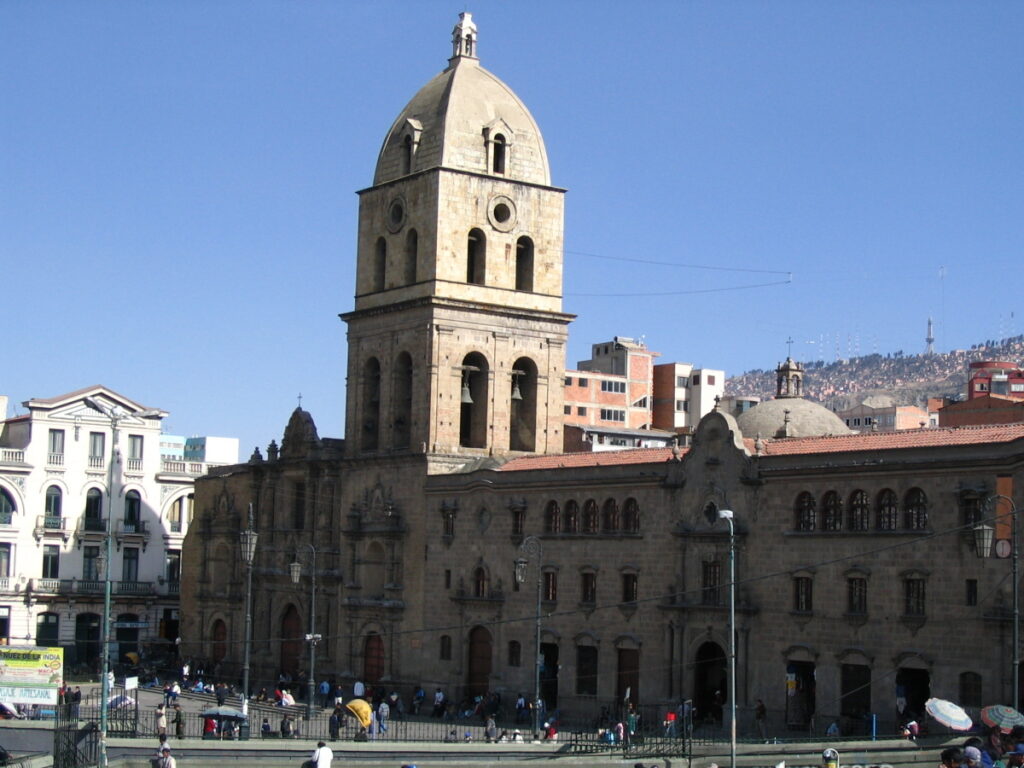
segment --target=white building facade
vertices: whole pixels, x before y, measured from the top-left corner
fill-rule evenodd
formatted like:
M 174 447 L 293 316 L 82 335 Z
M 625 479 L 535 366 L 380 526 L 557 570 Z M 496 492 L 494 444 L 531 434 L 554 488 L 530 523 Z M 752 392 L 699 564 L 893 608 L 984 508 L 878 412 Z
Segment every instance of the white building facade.
M 68 666 L 98 667 L 101 650 L 107 530 L 111 533 L 110 575 L 112 594 L 110 659 L 117 664 L 133 652 L 155 657 L 173 655 L 178 623 L 181 544 L 192 517 L 192 481 L 210 465 L 167 456 L 161 429 L 165 411 L 147 408 L 105 387 L 95 386 L 57 397 L 24 401 L 28 413 L 4 421 L 0 439 L 0 644 L 29 644 L 64 647 Z

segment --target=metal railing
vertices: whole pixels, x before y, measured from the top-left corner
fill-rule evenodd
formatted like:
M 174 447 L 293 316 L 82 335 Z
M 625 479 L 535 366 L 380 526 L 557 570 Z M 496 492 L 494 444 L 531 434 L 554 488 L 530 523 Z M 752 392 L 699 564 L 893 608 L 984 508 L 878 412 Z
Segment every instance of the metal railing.
M 106 533 L 106 519 L 100 518 L 82 517 L 79 522 L 79 530 L 83 532 L 96 533 Z
M 36 521 L 36 528 L 43 530 L 62 531 L 65 529 L 65 518 L 59 516 L 45 515 L 38 515 Z M 3 518 L 0 518 L 1 523 Z
M 149 531 L 145 521 L 137 520 L 122 520 L 118 522 L 118 528 L 117 533 L 120 535 L 141 535 L 148 536 Z

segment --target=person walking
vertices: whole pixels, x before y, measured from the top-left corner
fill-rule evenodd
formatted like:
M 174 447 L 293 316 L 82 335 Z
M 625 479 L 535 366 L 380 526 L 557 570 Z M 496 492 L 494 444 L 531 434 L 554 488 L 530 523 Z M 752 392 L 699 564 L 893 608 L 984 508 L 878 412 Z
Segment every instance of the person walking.
M 335 707 L 329 719 L 329 736 L 332 741 L 337 741 L 340 735 L 341 715 L 340 707 Z
M 185 723 L 183 713 L 180 704 L 174 704 L 174 715 L 172 721 L 175 727 L 175 734 L 177 739 L 183 739 L 185 734 Z
M 166 737 L 167 731 L 167 721 L 165 708 L 163 704 L 159 704 L 156 708 L 155 713 L 155 727 L 158 737 Z
M 333 752 L 331 748 L 326 745 L 324 741 L 319 741 L 316 748 L 310 757 L 311 768 L 331 768 L 333 757 Z
M 766 718 L 767 714 L 766 706 L 761 698 L 755 700 L 754 716 L 755 724 L 758 734 L 759 739 L 767 742 Z
M 155 761 L 157 768 L 176 768 L 176 763 L 175 758 L 171 755 L 171 751 L 169 747 L 166 746 L 161 749 L 161 756 Z

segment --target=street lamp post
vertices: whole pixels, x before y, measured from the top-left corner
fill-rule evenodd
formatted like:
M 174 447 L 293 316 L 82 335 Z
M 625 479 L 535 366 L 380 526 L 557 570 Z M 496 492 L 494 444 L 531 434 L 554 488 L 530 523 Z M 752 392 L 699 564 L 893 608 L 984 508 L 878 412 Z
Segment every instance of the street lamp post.
M 1020 704 L 1019 676 L 1020 666 L 1020 620 L 1018 570 L 1018 559 L 1019 555 L 1017 529 L 1017 509 L 1013 500 L 1002 494 L 993 494 L 986 501 L 986 509 L 997 503 L 1004 503 L 1010 506 L 1011 537 L 1010 545 L 1012 592 L 1012 707 L 1017 708 Z M 982 558 L 988 557 L 993 544 L 995 529 L 991 526 L 982 524 L 973 528 L 977 555 Z M 1001 555 L 998 549 L 996 554 L 1005 557 L 1005 552 Z M 995 520 L 1003 516 L 996 514 Z
M 241 555 L 247 570 L 245 626 L 242 692 L 242 714 L 248 714 L 248 702 L 250 678 L 250 660 L 252 636 L 252 611 L 251 607 L 252 595 L 252 575 L 254 558 L 258 537 L 258 533 L 254 530 L 252 505 L 250 502 L 248 513 L 248 528 L 240 533 Z
M 306 720 L 311 720 L 315 693 L 315 645 L 322 638 L 316 631 L 316 548 L 311 544 L 306 544 L 311 553 L 311 587 L 310 610 L 310 630 L 305 638 L 309 645 L 309 668 L 307 690 Z M 302 571 L 301 564 L 296 557 L 296 561 L 290 564 L 290 573 L 293 584 L 298 584 Z
M 90 396 L 84 399 L 86 405 L 109 418 L 111 431 L 111 455 L 108 468 L 107 513 L 104 529 L 104 565 L 103 570 L 104 592 L 101 634 L 101 696 L 99 738 L 99 767 L 104 768 L 108 765 L 107 748 L 107 736 L 109 727 L 110 667 L 109 659 L 112 592 L 112 582 L 110 576 L 113 558 L 112 533 L 115 467 L 120 461 L 118 445 L 118 424 L 123 415 L 116 409 L 107 407 Z
M 732 510 L 722 509 L 718 511 L 718 518 L 726 520 L 729 527 L 729 552 L 730 574 L 729 607 L 729 692 L 730 714 L 730 768 L 736 768 L 737 731 L 736 712 L 736 643 L 735 610 L 736 577 L 735 566 L 735 539 L 734 514 Z
M 537 571 L 535 615 L 534 672 L 533 722 L 535 740 L 539 738 L 540 730 L 540 716 L 542 703 L 540 685 L 540 676 L 542 660 L 541 655 L 541 620 L 542 598 L 542 573 L 543 549 L 540 540 L 533 536 L 527 536 L 523 541 L 520 547 L 521 552 L 528 557 L 519 557 L 515 562 L 515 576 L 518 583 L 525 583 L 527 576 L 529 558 L 536 559 Z

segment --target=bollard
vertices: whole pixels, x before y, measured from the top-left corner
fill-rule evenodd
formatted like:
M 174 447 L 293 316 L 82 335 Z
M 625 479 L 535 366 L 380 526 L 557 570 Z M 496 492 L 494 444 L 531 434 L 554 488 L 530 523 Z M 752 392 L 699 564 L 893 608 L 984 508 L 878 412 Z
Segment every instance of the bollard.
M 833 748 L 827 748 L 822 753 L 822 768 L 838 768 L 839 758 L 839 754 L 837 750 Z

